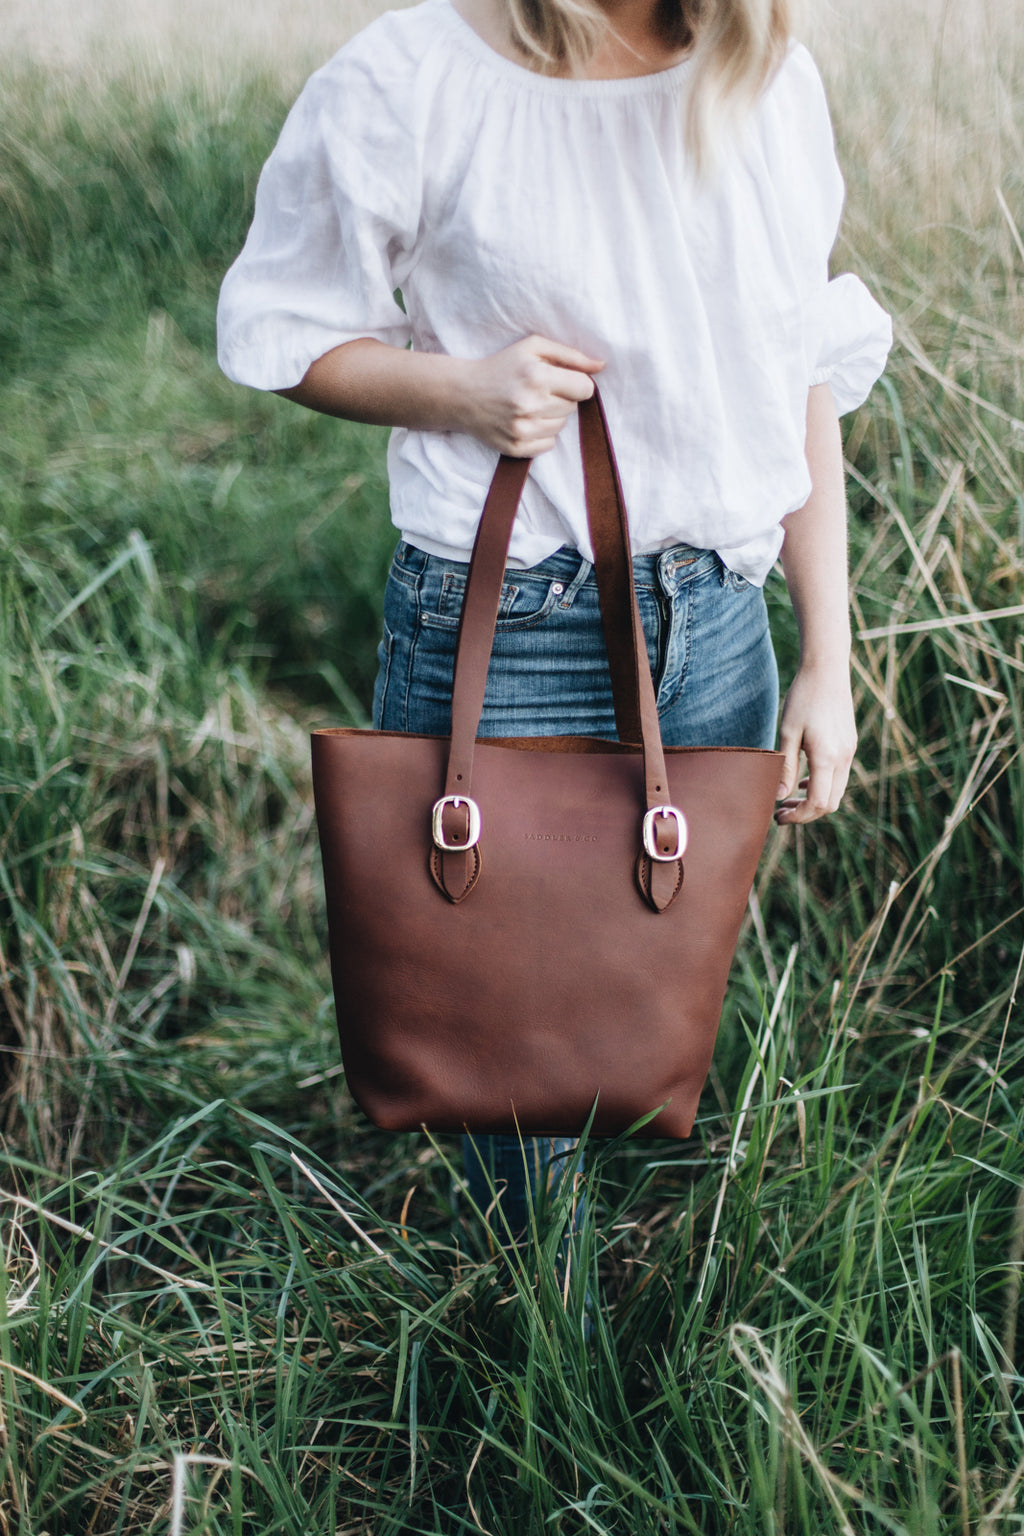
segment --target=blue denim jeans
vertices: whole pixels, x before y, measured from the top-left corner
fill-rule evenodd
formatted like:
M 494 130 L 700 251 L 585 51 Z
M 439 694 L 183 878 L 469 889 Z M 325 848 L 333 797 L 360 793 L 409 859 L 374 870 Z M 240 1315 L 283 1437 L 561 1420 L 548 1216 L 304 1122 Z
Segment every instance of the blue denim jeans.
M 773 746 L 778 704 L 778 679 L 762 591 L 726 568 L 714 553 L 679 544 L 659 554 L 636 557 L 633 570 L 666 746 Z M 610 681 L 594 569 L 575 549 L 564 547 L 534 568 L 506 570 L 479 734 L 485 736 L 587 735 L 616 738 Z M 468 566 L 429 555 L 402 541 L 395 554 L 385 593 L 383 634 L 374 699 L 376 728 L 441 735 L 449 733 L 454 649 Z M 576 1172 L 570 1142 L 505 1136 L 463 1139 L 470 1192 L 483 1211 L 500 1195 L 502 1214 L 513 1235 L 526 1231 L 531 1200 L 563 1170 Z

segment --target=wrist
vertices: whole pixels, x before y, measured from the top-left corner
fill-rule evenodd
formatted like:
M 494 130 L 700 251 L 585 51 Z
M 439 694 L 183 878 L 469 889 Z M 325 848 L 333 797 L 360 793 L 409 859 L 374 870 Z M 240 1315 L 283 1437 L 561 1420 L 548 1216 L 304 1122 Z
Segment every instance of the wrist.
M 851 675 L 850 652 L 840 655 L 833 653 L 823 656 L 810 656 L 801 654 L 796 671 L 807 677 L 848 683 Z
M 852 635 L 850 622 L 846 610 L 838 610 L 828 622 L 822 623 L 819 618 L 813 623 L 798 624 L 799 640 L 799 665 L 804 671 L 849 673 L 852 650 Z
M 465 361 L 442 353 L 408 351 L 401 354 L 404 373 L 404 402 L 400 409 L 401 424 L 414 430 L 437 431 L 466 431 L 467 404 L 471 394 L 465 378 L 465 370 L 470 366 Z
M 443 380 L 439 404 L 443 417 L 442 429 L 474 435 L 477 421 L 476 406 L 479 394 L 477 376 L 479 365 L 477 360 L 444 355 L 441 359 Z

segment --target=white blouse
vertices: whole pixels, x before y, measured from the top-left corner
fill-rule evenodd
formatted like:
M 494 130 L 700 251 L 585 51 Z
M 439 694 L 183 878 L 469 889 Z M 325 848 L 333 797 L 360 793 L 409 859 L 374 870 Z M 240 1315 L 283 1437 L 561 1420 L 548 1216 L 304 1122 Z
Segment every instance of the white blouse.
M 309 79 L 258 182 L 254 220 L 243 250 L 224 280 L 218 314 L 220 363 L 231 379 L 266 390 L 298 384 L 313 359 L 359 336 L 461 357 L 481 357 L 534 332 L 607 360 L 599 381 L 622 474 L 635 552 L 650 552 L 678 542 L 717 550 L 728 566 L 760 585 L 779 552 L 782 517 L 801 506 L 811 490 L 804 448 L 807 387 L 829 381 L 840 412 L 860 404 L 883 369 L 891 339 L 890 321 L 855 276 L 827 277 L 844 194 L 822 84 L 807 50 L 795 45 L 764 93 L 735 149 L 709 181 L 691 175 L 682 129 L 689 61 L 650 76 L 596 81 L 544 77 L 492 51 L 446 0 L 427 0 L 374 21 Z M 429 552 L 466 561 L 497 455 L 470 435 L 395 429 L 388 448 L 393 522 L 407 540 Z M 535 460 L 513 534 L 511 560 L 532 566 L 566 543 L 590 557 L 577 438 L 570 422 L 553 451 Z

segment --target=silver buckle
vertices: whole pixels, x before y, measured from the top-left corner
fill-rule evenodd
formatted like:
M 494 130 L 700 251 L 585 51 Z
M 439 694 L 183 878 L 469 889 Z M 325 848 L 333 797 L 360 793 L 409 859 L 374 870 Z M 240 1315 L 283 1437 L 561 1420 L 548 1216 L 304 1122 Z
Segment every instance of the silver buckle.
M 671 805 L 660 805 L 647 810 L 643 823 L 643 845 L 646 852 L 656 862 L 673 862 L 682 858 L 688 842 L 688 828 L 685 816 L 679 809 Z M 656 821 L 657 817 L 674 818 L 676 825 L 677 839 L 677 847 L 675 852 L 667 854 L 660 852 L 657 845 Z
M 481 828 L 481 818 L 479 806 L 471 797 L 457 795 L 445 795 L 434 804 L 432 815 L 432 835 L 435 846 L 441 851 L 462 852 L 474 847 L 479 840 Z M 469 820 L 468 836 L 465 842 L 450 843 L 445 840 L 443 825 L 443 810 L 449 805 L 456 809 L 464 805 L 467 809 Z

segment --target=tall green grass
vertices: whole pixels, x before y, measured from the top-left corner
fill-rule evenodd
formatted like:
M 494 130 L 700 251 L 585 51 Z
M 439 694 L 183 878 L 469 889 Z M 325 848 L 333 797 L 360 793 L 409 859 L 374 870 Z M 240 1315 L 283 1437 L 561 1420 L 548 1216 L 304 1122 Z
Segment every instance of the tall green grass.
M 567 1272 L 556 1262 L 569 1187 L 539 1211 L 527 1251 L 510 1254 L 469 1206 L 450 1141 L 377 1134 L 350 1107 L 338 1072 L 306 764 L 306 726 L 365 717 L 389 544 L 380 438 L 232 388 L 212 364 L 212 296 L 244 230 L 254 178 L 284 105 L 267 80 L 230 95 L 72 92 L 27 73 L 9 79 L 0 158 L 0 1033 L 5 1088 L 0 1176 L 5 1260 L 0 1321 L 0 1531 L 3 1535 L 396 1533 L 877 1533 L 1002 1536 L 1024 1531 L 1024 1433 L 1019 1310 L 1024 1241 L 1020 992 L 1024 940 L 1023 518 L 1016 265 L 968 306 L 951 236 L 929 268 L 889 263 L 885 243 L 858 252 L 896 312 L 903 344 L 888 379 L 848 428 L 861 756 L 845 809 L 831 824 L 772 838 L 741 944 L 715 1068 L 693 1142 L 591 1144 L 581 1223 Z M 770 590 L 784 669 L 796 643 L 783 595 Z

